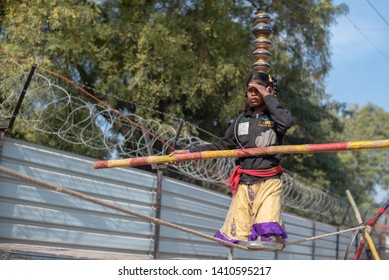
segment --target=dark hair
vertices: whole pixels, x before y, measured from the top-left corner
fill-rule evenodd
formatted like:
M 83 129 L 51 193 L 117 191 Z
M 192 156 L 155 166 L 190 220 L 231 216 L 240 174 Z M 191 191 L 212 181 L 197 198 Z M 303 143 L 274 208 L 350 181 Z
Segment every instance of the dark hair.
M 250 82 L 254 80 L 258 82 L 260 84 L 266 87 L 272 87 L 274 91 L 275 95 L 277 95 L 277 81 L 275 78 L 268 74 L 261 72 L 252 72 L 249 76 L 246 83 L 246 86 L 248 86 Z

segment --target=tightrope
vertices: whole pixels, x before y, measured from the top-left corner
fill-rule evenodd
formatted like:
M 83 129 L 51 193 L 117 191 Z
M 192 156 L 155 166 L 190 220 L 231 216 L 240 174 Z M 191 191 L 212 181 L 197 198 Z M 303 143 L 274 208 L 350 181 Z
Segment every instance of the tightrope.
M 68 189 L 43 181 L 37 179 L 11 170 L 7 168 L 0 166 L 0 172 L 9 176 L 15 177 L 25 182 L 34 184 L 35 185 L 47 189 L 65 194 L 84 200 L 121 212 L 146 220 L 152 223 L 157 224 L 175 229 L 206 239 L 225 245 L 228 247 L 233 248 L 249 251 L 254 251 L 246 246 L 244 246 L 219 239 L 179 225 L 172 223 L 150 216 L 138 213 L 115 205 L 84 194 L 73 190 Z M 336 232 L 308 238 L 293 242 L 287 243 L 286 246 L 289 246 L 313 240 L 330 236 L 344 233 L 352 231 L 360 230 L 367 227 L 363 225 L 357 227 Z
M 357 231 L 365 228 L 366 226 L 364 225 L 362 225 L 360 226 L 348 229 L 335 232 L 321 235 L 317 236 L 311 237 L 297 241 L 288 243 L 285 245 L 288 246 L 298 244 L 303 242 L 310 241 L 318 239 L 327 237 L 344 233 L 352 231 Z
M 5 174 L 19 179 L 25 182 L 54 191 L 66 194 L 84 200 L 119 211 L 148 221 L 153 223 L 169 227 L 178 230 L 210 240 L 231 247 L 243 250 L 250 250 L 245 246 L 243 246 L 225 241 L 190 229 L 185 227 L 180 226 L 151 216 L 141 214 L 115 205 L 110 203 L 105 202 L 94 197 L 86 195 L 76 191 L 67 189 L 56 185 L 45 182 L 23 174 L 21 174 L 6 168 L 0 166 L 0 172 Z

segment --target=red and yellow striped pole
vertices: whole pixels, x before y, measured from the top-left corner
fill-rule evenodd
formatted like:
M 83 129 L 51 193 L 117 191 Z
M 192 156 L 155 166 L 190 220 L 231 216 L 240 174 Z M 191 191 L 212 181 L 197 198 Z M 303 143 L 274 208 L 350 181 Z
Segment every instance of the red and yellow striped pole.
M 108 160 L 95 162 L 92 166 L 96 169 L 130 166 L 152 165 L 155 164 L 167 164 L 195 160 L 200 160 L 222 158 L 237 158 L 255 156 L 279 154 L 299 154 L 310 153 L 331 152 L 352 150 L 369 149 L 389 148 L 389 139 L 384 140 L 357 141 L 314 144 L 294 145 L 272 146 L 256 148 L 229 150 L 221 150 L 197 152 L 187 154 L 183 154 L 156 156 L 152 156 L 113 160 Z

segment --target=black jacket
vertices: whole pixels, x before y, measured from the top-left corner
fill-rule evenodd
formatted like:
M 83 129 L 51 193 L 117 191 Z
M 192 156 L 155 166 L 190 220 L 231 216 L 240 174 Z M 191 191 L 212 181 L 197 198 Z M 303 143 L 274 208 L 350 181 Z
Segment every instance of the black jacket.
M 293 119 L 289 111 L 282 107 L 275 96 L 268 95 L 263 98 L 266 104 L 266 109 L 257 115 L 253 109 L 243 113 L 233 122 L 227 130 L 223 138 L 213 144 L 208 144 L 192 148 L 191 151 L 194 152 L 214 150 L 223 150 L 261 147 L 279 145 L 283 145 L 284 136 L 287 131 L 293 124 Z M 237 158 L 237 164 L 240 164 L 242 169 L 247 169 L 258 170 L 267 169 L 280 165 L 281 155 L 269 155 L 267 156 L 260 156 Z M 251 184 L 264 179 L 243 174 L 240 181 L 242 183 Z

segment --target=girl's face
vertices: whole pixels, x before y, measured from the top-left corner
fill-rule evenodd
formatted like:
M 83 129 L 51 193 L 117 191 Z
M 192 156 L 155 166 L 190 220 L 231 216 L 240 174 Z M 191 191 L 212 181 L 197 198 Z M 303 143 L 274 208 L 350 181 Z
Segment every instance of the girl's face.
M 253 80 L 255 81 L 250 81 L 246 91 L 246 95 L 248 99 L 250 108 L 251 107 L 255 107 L 262 106 L 264 103 L 263 97 L 260 91 L 262 90 L 266 90 L 266 88 L 262 85 L 260 85 L 257 81 Z

